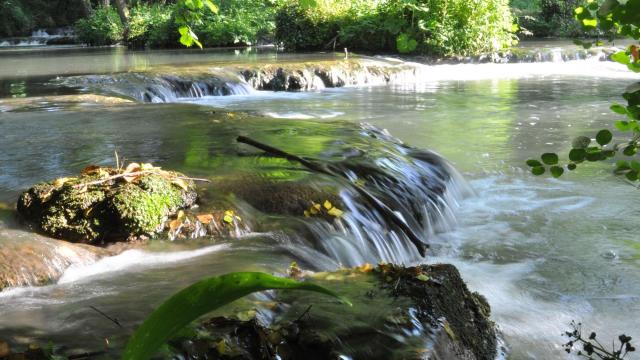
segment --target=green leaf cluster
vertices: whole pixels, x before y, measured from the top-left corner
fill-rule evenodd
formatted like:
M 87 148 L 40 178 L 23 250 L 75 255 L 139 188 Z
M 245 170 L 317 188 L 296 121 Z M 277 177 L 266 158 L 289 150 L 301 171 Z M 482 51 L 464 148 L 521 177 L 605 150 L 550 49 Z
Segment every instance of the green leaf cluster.
M 276 40 L 282 43 L 288 50 L 320 50 L 333 47 L 361 51 L 390 51 L 404 53 L 420 53 L 440 56 L 457 55 L 471 55 L 502 50 L 510 46 L 515 42 L 513 21 L 507 0 L 402 0 L 358 1 L 334 0 L 314 1 L 310 4 L 300 0 L 289 0 L 281 7 L 276 18 Z

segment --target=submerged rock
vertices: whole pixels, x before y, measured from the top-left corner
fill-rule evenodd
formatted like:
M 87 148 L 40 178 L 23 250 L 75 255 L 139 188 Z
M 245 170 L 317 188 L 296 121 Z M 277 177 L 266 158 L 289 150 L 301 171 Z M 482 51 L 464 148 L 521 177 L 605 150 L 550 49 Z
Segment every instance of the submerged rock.
M 95 244 L 115 240 L 120 240 L 153 234 L 162 230 L 165 220 L 180 209 L 195 205 L 197 195 L 193 181 L 186 179 L 183 174 L 151 168 L 147 170 L 134 169 L 129 176 L 121 170 L 105 168 L 89 168 L 76 178 L 65 178 L 46 183 L 37 184 L 23 193 L 19 198 L 17 205 L 18 212 L 29 222 L 35 225 L 37 229 L 53 237 L 75 242 Z
M 215 317 L 199 325 L 196 337 L 182 335 L 169 342 L 177 351 L 177 358 L 240 359 L 433 359 L 493 360 L 496 356 L 496 329 L 489 318 L 490 310 L 485 299 L 479 294 L 470 292 L 454 266 L 441 264 L 406 268 L 390 265 L 381 265 L 375 269 L 369 265 L 354 269 L 310 275 L 308 279 L 334 290 L 350 299 L 355 304 L 351 308 L 315 294 L 296 292 L 283 293 L 278 299 L 280 303 L 268 302 L 264 306 L 275 310 L 260 309 L 252 312 L 259 315 L 251 319 L 245 319 L 247 312 L 242 312 L 235 317 Z
M 73 244 L 63 241 L 44 238 L 28 238 L 30 239 L 2 240 L 0 248 L 0 291 L 12 287 L 36 286 L 50 284 L 57 280 L 70 265 L 87 265 L 93 263 L 103 257 L 112 255 L 111 251 L 97 247 L 81 244 Z

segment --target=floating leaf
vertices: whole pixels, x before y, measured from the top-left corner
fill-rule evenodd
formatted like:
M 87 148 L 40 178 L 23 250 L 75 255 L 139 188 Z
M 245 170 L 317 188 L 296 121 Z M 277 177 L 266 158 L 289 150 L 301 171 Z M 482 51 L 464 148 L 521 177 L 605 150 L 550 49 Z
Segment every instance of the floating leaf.
M 204 279 L 188 287 L 177 293 L 160 305 L 136 330 L 128 342 L 122 356 L 122 360 L 146 360 L 153 356 L 160 346 L 166 342 L 169 337 L 199 317 L 233 301 L 257 291 L 277 289 L 289 289 L 313 291 L 336 297 L 344 303 L 351 305 L 349 301 L 339 296 L 332 291 L 318 285 L 307 282 L 299 282 L 291 279 L 275 277 L 269 274 L 252 272 L 239 272 Z
M 631 181 L 635 181 L 638 180 L 638 171 L 632 170 L 625 174 L 626 178 Z
M 578 166 L 574 163 L 571 163 L 567 165 L 567 169 L 571 171 L 575 170 L 577 167 Z

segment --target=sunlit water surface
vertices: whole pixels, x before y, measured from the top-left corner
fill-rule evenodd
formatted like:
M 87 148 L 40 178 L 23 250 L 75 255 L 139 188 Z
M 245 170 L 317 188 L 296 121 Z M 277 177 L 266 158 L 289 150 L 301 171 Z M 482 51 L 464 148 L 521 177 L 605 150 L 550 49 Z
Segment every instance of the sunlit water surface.
M 302 93 L 259 92 L 251 95 L 181 99 L 182 104 L 99 105 L 70 107 L 47 103 L 30 111 L 0 113 L 0 201 L 12 203 L 29 184 L 77 172 L 88 164 L 111 164 L 115 148 L 129 159 L 147 161 L 198 176 L 216 176 L 255 168 L 256 164 L 225 159 L 237 151 L 232 138 L 241 133 L 269 139 L 270 143 L 307 156 L 343 134 L 349 122 L 367 122 L 380 127 L 412 146 L 434 150 L 452 162 L 464 176 L 475 193 L 458 204 L 456 228 L 432 238 L 432 253 L 425 262 L 449 262 L 458 266 L 470 287 L 488 297 L 494 318 L 503 332 L 513 360 L 564 358 L 561 334 L 575 318 L 607 340 L 622 332 L 640 339 L 640 235 L 636 230 L 640 192 L 611 175 L 608 166 L 599 164 L 582 167 L 558 180 L 528 175 L 524 160 L 546 151 L 567 151 L 574 136 L 593 133 L 617 118 L 608 109 L 611 102 L 620 101 L 621 83 L 631 82 L 631 75 L 609 63 L 585 60 L 570 63 L 487 65 L 445 65 L 430 68 L 434 75 L 415 84 L 334 89 Z M 339 262 L 318 256 L 314 264 L 271 236 L 262 234 L 231 241 L 219 241 L 207 247 L 158 245 L 153 254 L 133 251 L 83 267 L 69 269 L 57 284 L 40 288 L 14 289 L 0 295 L 0 337 L 50 339 L 89 349 L 103 346 L 105 336 L 122 341 L 121 331 L 87 307 L 92 305 L 116 316 L 127 327 L 133 326 L 167 295 L 203 276 L 241 270 L 256 270 L 283 273 L 292 260 L 303 260 L 301 266 L 317 270 L 338 268 Z M 4 96 L 28 96 L 74 91 L 46 89 L 52 73 L 27 70 L 38 78 L 20 78 L 20 64 L 13 64 L 16 73 L 9 77 L 4 66 L 0 78 Z M 232 54 L 219 57 L 162 53 L 143 56 L 154 64 L 201 62 L 247 61 Z M 124 70 L 102 66 L 112 59 L 78 51 L 64 55 L 78 63 L 88 56 L 98 62 L 78 72 L 83 73 Z M 259 120 L 221 120 L 216 114 L 220 111 L 246 111 L 265 117 Z M 0 230 L 0 244 L 30 237 L 27 232 L 4 225 Z M 79 73 L 56 63 L 54 74 Z M 49 66 L 36 52 L 33 61 Z

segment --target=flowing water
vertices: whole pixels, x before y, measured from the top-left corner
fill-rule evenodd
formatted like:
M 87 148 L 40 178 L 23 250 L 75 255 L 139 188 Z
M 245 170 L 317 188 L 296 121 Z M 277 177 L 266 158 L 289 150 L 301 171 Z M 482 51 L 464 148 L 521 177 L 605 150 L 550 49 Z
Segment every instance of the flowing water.
M 551 44 L 541 62 L 420 66 L 409 76 L 398 76 L 389 85 L 347 87 L 300 92 L 255 91 L 223 68 L 239 64 L 333 60 L 334 54 L 287 55 L 270 52 L 128 52 L 120 49 L 0 52 L 0 202 L 12 203 L 29 184 L 78 172 L 87 164 L 112 165 L 114 149 L 131 160 L 150 162 L 196 176 L 251 183 L 255 177 L 277 181 L 296 179 L 316 183 L 330 182 L 286 162 L 257 156 L 255 150 L 235 144 L 236 135 L 247 135 L 296 154 L 334 160 L 366 159 L 386 174 L 373 191 L 402 209 L 401 215 L 432 244 L 429 255 L 423 260 L 400 232 L 382 232 L 383 220 L 360 202 L 344 183 L 338 181 L 348 213 L 338 227 L 316 220 L 299 233 L 299 218 L 262 214 L 244 202 L 233 203 L 269 230 L 235 239 L 210 239 L 189 243 L 156 242 L 148 250 L 133 250 L 95 262 L 79 258 L 55 284 L 42 287 L 19 287 L 0 293 L 0 337 L 17 342 L 48 339 L 82 349 L 101 348 L 106 338 L 122 342 L 122 332 L 88 307 L 93 305 L 118 318 L 127 329 L 135 325 L 167 295 L 204 276 L 246 269 L 283 273 L 293 260 L 306 269 L 322 270 L 382 260 L 408 263 L 449 261 L 457 266 L 472 289 L 486 295 L 513 359 L 565 359 L 560 335 L 574 318 L 606 339 L 623 332 L 640 339 L 640 236 L 636 230 L 638 191 L 613 176 L 605 164 L 588 165 L 557 180 L 529 175 L 523 161 L 542 152 L 569 150 L 571 138 L 609 126 L 617 117 L 607 109 L 611 102 L 618 101 L 622 86 L 635 78 L 623 68 L 596 57 L 562 56 L 566 44 Z M 0 212 L 0 246 L 7 248 L 19 242 L 46 241 L 16 225 L 5 212 Z M 189 66 L 200 69 L 196 79 L 188 72 L 189 81 L 208 91 L 179 92 L 166 75 L 182 77 Z M 78 93 L 123 96 L 135 102 L 73 100 Z M 383 128 L 408 145 L 437 152 L 458 170 L 453 170 L 434 153 L 407 149 L 376 128 Z M 154 86 L 173 95 L 162 97 L 136 96 Z M 410 218 L 412 205 L 430 216 Z M 218 93 L 212 90 L 220 81 L 231 90 Z M 214 199 L 216 188 L 205 189 Z M 204 65 L 212 75 L 201 74 Z

